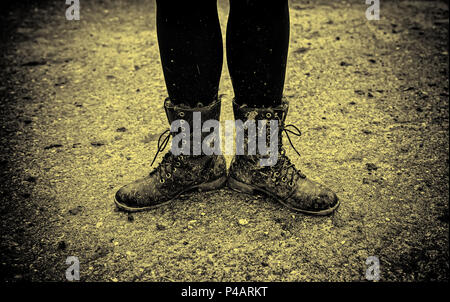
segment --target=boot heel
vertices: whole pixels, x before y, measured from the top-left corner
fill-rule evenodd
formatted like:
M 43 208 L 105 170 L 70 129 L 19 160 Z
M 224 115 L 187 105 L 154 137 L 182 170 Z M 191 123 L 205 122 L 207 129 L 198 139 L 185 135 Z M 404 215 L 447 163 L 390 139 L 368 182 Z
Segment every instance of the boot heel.
M 228 180 L 228 187 L 238 192 L 253 195 L 254 191 L 253 187 L 252 187 L 249 185 L 242 182 L 240 182 L 231 177 L 229 177 Z

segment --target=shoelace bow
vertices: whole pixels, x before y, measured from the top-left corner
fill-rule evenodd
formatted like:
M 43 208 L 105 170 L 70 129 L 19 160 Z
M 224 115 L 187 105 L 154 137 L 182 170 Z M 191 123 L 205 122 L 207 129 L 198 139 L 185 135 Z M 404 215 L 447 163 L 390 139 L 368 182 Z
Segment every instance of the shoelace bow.
M 281 167 L 285 166 L 283 170 L 285 170 L 287 175 L 288 170 L 292 170 L 290 183 L 294 182 L 295 175 L 299 175 L 302 179 L 307 177 L 299 170 L 295 166 L 285 154 L 284 156 L 285 150 L 282 148 L 280 153 L 282 154 L 282 163 Z M 151 167 L 159 154 L 164 151 L 167 146 L 171 136 L 169 128 L 162 133 L 158 139 L 157 151 L 151 163 Z M 298 137 L 302 135 L 300 129 L 296 126 L 292 124 L 289 124 L 284 126 L 283 130 L 291 146 L 296 153 L 300 156 L 300 154 L 294 145 L 290 137 L 289 133 L 293 135 Z M 166 175 L 165 167 L 172 161 L 169 161 L 169 156 L 165 156 L 162 162 L 157 168 L 161 173 L 163 169 Z M 290 126 L 293 130 L 288 129 Z
M 163 177 L 162 176 L 164 171 L 164 175 L 171 175 L 171 171 L 168 172 L 167 169 L 171 164 L 174 158 L 171 153 L 167 153 L 164 157 L 160 164 L 156 169 L 155 171 L 158 171 L 160 176 L 160 181 L 163 182 L 165 181 Z M 162 133 L 161 134 L 158 140 L 157 149 L 157 151 L 151 163 L 152 167 L 154 163 L 159 153 L 160 153 L 165 150 L 167 146 L 171 136 L 169 128 Z
M 290 137 L 289 134 L 290 133 L 293 135 L 298 137 L 302 135 L 302 134 L 299 128 L 292 124 L 289 124 L 284 126 L 283 131 L 284 131 L 289 142 L 291 146 L 298 155 L 300 156 L 300 154 L 297 150 L 292 142 Z M 292 127 L 295 131 L 287 129 L 288 127 Z
M 306 175 L 304 174 L 298 169 L 295 166 L 287 156 L 285 156 L 285 151 L 281 146 L 281 150 L 280 153 L 282 156 L 282 161 L 280 167 L 282 167 L 285 172 L 286 172 L 285 175 L 288 175 L 288 171 L 291 171 L 290 176 L 290 184 L 293 184 L 295 180 L 295 176 L 297 175 L 302 178 L 306 178 Z M 297 156 L 301 156 L 297 149 L 295 147 L 289 135 L 289 133 L 293 135 L 298 137 L 302 135 L 300 129 L 296 126 L 292 124 L 287 124 L 289 125 L 285 125 L 282 131 L 284 131 L 289 142 L 294 151 L 299 155 Z M 293 130 L 288 129 L 290 126 Z

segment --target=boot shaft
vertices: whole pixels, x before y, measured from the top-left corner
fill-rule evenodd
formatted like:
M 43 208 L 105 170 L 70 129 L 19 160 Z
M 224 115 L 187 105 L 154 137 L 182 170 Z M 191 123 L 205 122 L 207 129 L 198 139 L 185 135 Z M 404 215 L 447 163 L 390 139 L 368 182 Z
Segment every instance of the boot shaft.
M 218 98 L 207 106 L 191 107 L 183 105 L 174 105 L 168 97 L 164 102 L 164 106 L 168 121 L 171 125 L 172 144 L 176 144 L 177 148 L 181 154 L 188 155 L 208 155 L 220 153 L 220 137 L 219 124 L 221 105 L 221 99 Z M 209 132 L 203 132 L 203 123 L 207 121 L 212 121 L 213 135 Z M 206 148 L 208 148 L 208 152 L 203 152 Z M 206 137 L 208 140 L 204 141 Z
M 284 98 L 283 98 L 280 106 L 276 107 L 262 108 L 264 107 L 256 108 L 248 107 L 245 105 L 240 105 L 233 99 L 233 109 L 236 122 L 236 133 L 243 131 L 243 142 L 237 136 L 236 141 L 237 148 L 243 148 L 244 152 L 244 155 L 251 155 L 253 152 L 249 152 L 250 146 L 254 146 L 255 142 L 249 143 L 250 132 L 247 126 L 242 127 L 242 123 L 245 123 L 249 121 L 254 121 L 256 129 L 257 140 L 263 140 L 266 144 L 270 142 L 270 134 L 271 130 L 270 121 L 276 121 L 278 128 L 276 133 L 278 137 L 277 143 L 278 150 L 280 150 L 282 146 L 282 132 L 285 126 L 285 122 L 288 111 L 289 105 L 288 101 Z M 259 126 L 259 121 L 265 121 L 265 129 Z M 255 161 L 262 157 L 258 155 L 252 156 Z M 243 146 L 239 145 L 243 144 Z
M 202 121 L 211 120 L 215 120 L 219 121 L 220 116 L 221 104 L 221 100 L 219 97 L 210 104 L 206 106 L 193 107 L 189 107 L 184 105 L 176 105 L 171 102 L 169 98 L 167 98 L 164 103 L 164 107 L 168 121 L 171 125 L 175 120 L 182 120 L 186 121 L 189 125 L 192 130 L 193 127 L 194 113 L 201 113 L 201 117 Z
M 289 104 L 287 100 L 283 98 L 280 106 L 276 107 L 271 107 L 265 108 L 261 107 L 257 108 L 248 107 L 245 105 L 239 105 L 234 98 L 233 101 L 233 109 L 234 115 L 236 120 L 240 120 L 244 121 L 251 120 L 278 120 L 280 130 L 283 128 L 286 118 L 288 112 Z

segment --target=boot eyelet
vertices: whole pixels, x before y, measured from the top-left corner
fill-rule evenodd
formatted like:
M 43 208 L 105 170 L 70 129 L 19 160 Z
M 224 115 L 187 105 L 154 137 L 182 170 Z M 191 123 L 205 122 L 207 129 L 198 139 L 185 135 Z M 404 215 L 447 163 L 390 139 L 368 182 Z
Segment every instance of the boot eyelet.
M 281 178 L 282 182 L 286 182 L 287 178 L 286 180 L 286 177 L 283 177 Z
M 176 162 L 175 166 L 176 164 L 176 167 L 181 167 L 181 163 L 180 162 Z
M 275 178 L 279 177 L 280 175 L 280 173 L 278 172 L 274 172 L 273 174 Z
M 171 178 L 172 174 L 171 176 L 171 173 L 167 173 L 166 176 L 167 178 Z
M 179 120 L 181 125 L 184 125 L 185 121 L 186 120 L 180 119 L 182 120 Z
M 176 167 L 174 167 L 173 170 L 174 174 L 177 170 Z
M 183 139 L 182 141 L 182 145 L 186 145 L 186 140 Z
M 165 180 L 164 179 L 160 179 L 160 183 L 165 183 Z
M 291 187 L 294 187 L 294 182 L 290 181 L 292 182 L 290 182 L 287 184 Z
M 273 115 L 269 112 L 266 113 L 266 118 L 271 118 L 272 116 Z
M 177 114 L 181 117 L 184 117 L 185 113 L 184 115 L 184 112 L 180 111 L 182 112 L 180 112 Z
M 181 129 L 183 132 L 187 129 L 186 128 L 182 126 Z

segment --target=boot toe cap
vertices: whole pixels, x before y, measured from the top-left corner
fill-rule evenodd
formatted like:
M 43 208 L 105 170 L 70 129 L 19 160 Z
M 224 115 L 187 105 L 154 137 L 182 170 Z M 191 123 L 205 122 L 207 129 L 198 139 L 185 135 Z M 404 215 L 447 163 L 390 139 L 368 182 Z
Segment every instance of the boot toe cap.
M 336 208 L 339 202 L 336 194 L 330 189 L 316 182 L 309 180 L 303 180 L 302 183 L 297 186 L 296 190 L 289 200 L 292 205 L 298 210 L 307 212 L 311 214 L 315 213 L 319 215 L 330 213 Z
M 115 195 L 115 199 L 116 203 L 117 204 L 129 207 L 133 207 L 138 205 L 137 200 L 138 199 L 134 198 L 135 194 L 133 194 L 133 190 L 127 185 L 128 186 L 124 186 L 117 191 Z

